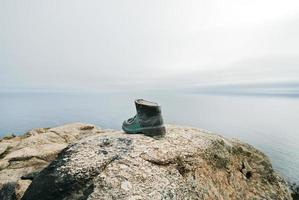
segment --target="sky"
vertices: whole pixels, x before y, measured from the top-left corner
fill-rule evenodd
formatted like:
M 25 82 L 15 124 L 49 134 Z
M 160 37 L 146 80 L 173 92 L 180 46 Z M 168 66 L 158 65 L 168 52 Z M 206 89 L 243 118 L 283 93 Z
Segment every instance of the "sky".
M 33 89 L 74 90 L 72 89 L 90 90 L 136 87 L 174 87 L 182 84 L 186 85 L 215 84 L 248 82 L 257 83 L 261 82 L 294 81 L 299 81 L 299 0 L 189 0 L 185 1 L 177 0 L 111 0 L 107 1 L 99 0 L 48 0 L 34 1 L 0 0 L 0 90 Z

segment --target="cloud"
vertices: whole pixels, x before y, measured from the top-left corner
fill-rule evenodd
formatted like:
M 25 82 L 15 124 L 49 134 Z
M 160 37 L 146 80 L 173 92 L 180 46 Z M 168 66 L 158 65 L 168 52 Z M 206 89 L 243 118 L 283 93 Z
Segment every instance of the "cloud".
M 288 57 L 294 58 L 298 57 L 298 17 L 299 5 L 298 1 L 244 1 L 230 0 L 225 2 L 219 1 L 206 1 L 202 0 L 182 1 L 176 0 L 171 2 L 154 0 L 150 1 L 137 0 L 127 1 L 66 1 L 37 2 L 33 1 L 20 2 L 13 0 L 8 1 L 4 0 L 0 4 L 0 24 L 1 28 L 0 37 L 0 85 L 7 88 L 32 88 L 93 89 L 139 85 L 151 85 L 163 83 L 172 85 L 172 77 L 178 77 L 177 82 L 183 74 L 203 74 L 223 70 L 230 74 L 231 67 L 243 70 L 242 66 L 231 66 L 239 62 L 248 67 L 250 72 L 252 67 L 242 61 L 255 60 L 266 57 L 268 61 L 273 59 L 279 63 L 286 64 Z M 234 72 L 232 79 L 238 79 L 241 73 Z M 205 78 L 199 75 L 199 81 Z M 290 67 L 285 65 L 279 67 L 284 68 Z

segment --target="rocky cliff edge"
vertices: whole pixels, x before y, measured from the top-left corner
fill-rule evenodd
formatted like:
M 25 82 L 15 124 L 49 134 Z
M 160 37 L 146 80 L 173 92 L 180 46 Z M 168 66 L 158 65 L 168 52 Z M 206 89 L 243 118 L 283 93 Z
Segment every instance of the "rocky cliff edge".
M 49 199 L 64 200 L 127 199 L 133 200 L 142 199 L 255 199 L 292 199 L 286 183 L 273 169 L 269 159 L 261 152 L 249 145 L 236 140 L 229 140 L 215 134 L 195 128 L 167 125 L 167 133 L 165 138 L 155 139 L 141 135 L 129 135 L 119 131 L 105 130 L 97 128 L 93 125 L 76 123 L 49 129 L 35 129 L 21 137 L 16 137 L 8 139 L 3 139 L 0 143 L 0 199 L 45 200 Z

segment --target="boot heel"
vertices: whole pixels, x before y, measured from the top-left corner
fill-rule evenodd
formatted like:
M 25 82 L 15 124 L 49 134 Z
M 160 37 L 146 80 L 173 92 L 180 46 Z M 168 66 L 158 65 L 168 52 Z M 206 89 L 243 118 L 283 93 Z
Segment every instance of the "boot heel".
M 148 136 L 164 136 L 166 132 L 166 128 L 163 126 L 157 126 L 159 127 L 144 128 L 142 131 L 142 133 Z

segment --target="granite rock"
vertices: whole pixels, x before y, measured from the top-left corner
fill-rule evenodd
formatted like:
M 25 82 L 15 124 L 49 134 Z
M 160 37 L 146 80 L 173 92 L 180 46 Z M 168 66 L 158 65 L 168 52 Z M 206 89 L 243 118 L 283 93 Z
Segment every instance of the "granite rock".
M 54 128 L 40 128 L 34 129 L 21 136 L 10 137 L 6 137 L 0 140 L 0 199 L 3 200 L 10 199 L 19 200 L 23 195 L 33 178 L 25 178 L 32 174 L 37 173 L 46 167 L 51 161 L 55 159 L 58 153 L 69 145 L 83 138 L 100 133 L 102 130 L 97 128 L 93 125 L 80 123 L 74 123 Z
M 195 128 L 167 125 L 167 132 L 165 138 L 157 139 L 140 135 L 129 135 L 119 131 L 104 131 L 100 134 L 85 137 L 62 150 L 53 162 L 34 177 L 33 181 L 23 196 L 22 200 L 93 200 L 126 199 L 130 200 L 145 199 L 179 199 L 213 199 L 217 200 L 244 199 L 292 199 L 286 183 L 273 169 L 269 159 L 261 152 L 249 145 L 236 140 L 230 140 L 209 132 Z

